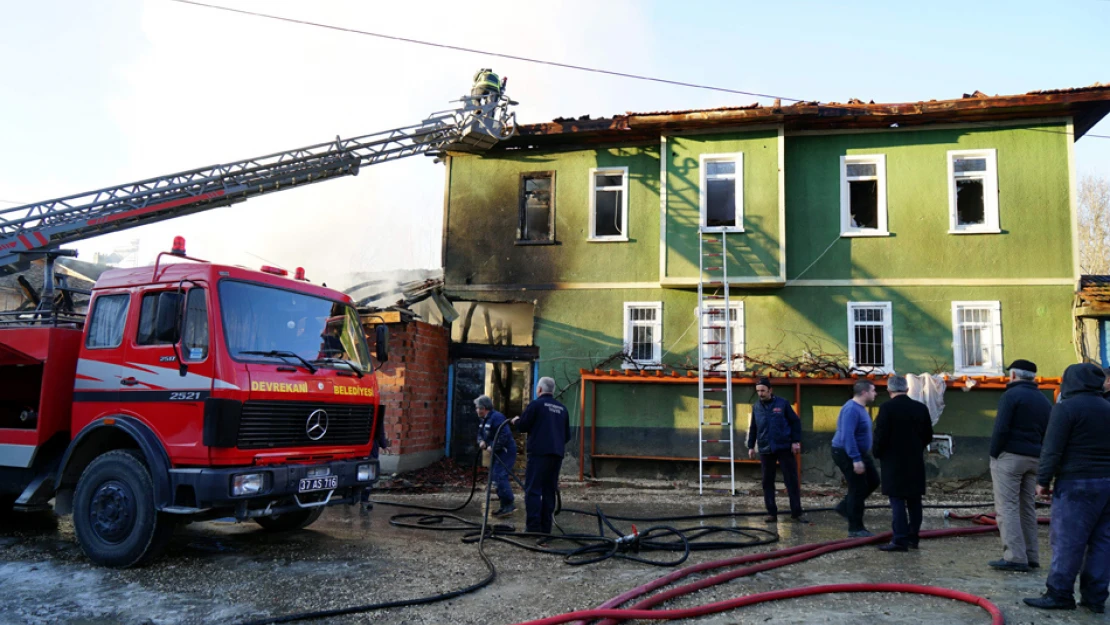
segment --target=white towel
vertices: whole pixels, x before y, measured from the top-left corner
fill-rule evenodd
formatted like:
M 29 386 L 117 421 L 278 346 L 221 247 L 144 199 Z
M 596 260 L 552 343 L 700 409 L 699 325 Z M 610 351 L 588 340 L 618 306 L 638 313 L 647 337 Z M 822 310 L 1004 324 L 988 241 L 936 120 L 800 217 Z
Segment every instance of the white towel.
M 910 374 L 905 375 L 908 386 L 908 394 L 910 398 L 923 403 L 927 406 L 931 417 L 932 424 L 935 428 L 945 407 L 944 396 L 946 385 L 943 376 L 923 373 L 918 375 Z

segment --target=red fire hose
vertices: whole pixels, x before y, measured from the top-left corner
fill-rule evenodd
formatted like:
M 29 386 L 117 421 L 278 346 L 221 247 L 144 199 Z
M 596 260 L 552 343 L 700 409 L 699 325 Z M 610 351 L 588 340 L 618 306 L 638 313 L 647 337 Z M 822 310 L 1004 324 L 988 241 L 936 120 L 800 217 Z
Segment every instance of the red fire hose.
M 620 619 L 665 620 L 692 618 L 765 602 L 823 594 L 872 592 L 895 593 L 909 593 L 941 597 L 965 602 L 981 607 L 992 616 L 992 625 L 1005 625 L 1005 619 L 998 607 L 986 599 L 964 592 L 937 587 L 906 584 L 878 583 L 874 584 L 839 584 L 805 587 L 760 593 L 690 608 L 669 610 L 606 609 L 585 610 L 528 622 L 520 625 L 553 625 L 581 619 L 612 618 Z
M 854 539 L 843 539 L 702 563 L 677 570 L 607 601 L 596 609 L 579 611 L 527 622 L 517 625 L 552 625 L 571 622 L 583 623 L 587 620 L 602 619 L 601 625 L 611 625 L 619 621 L 631 619 L 658 619 L 667 620 L 700 616 L 764 602 L 818 594 L 856 592 L 897 592 L 923 594 L 954 599 L 982 607 L 992 615 L 992 624 L 1000 625 L 1006 621 L 997 606 L 982 598 L 955 590 L 907 584 L 849 584 L 827 585 L 767 592 L 679 610 L 649 610 L 654 605 L 738 578 L 800 562 L 833 552 L 888 541 L 892 533 L 887 532 L 873 537 Z M 922 531 L 919 537 L 926 539 L 984 534 L 998 531 L 991 515 L 948 516 L 968 519 L 982 526 Z M 728 571 L 651 596 L 623 610 L 617 607 L 695 573 L 753 563 L 760 563 Z M 1038 522 L 1047 523 L 1048 518 L 1041 518 Z

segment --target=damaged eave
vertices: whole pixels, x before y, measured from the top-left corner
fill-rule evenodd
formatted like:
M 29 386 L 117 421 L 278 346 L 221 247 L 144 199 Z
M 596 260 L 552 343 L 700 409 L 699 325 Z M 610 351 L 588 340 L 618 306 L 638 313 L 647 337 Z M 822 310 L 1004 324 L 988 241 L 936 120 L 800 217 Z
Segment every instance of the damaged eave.
M 896 123 L 901 127 L 943 123 L 969 123 L 991 121 L 1008 121 L 1049 117 L 1075 118 L 1075 138 L 1080 137 L 1110 112 L 1110 85 L 1097 84 L 1083 88 L 1033 92 L 1021 95 L 989 96 L 978 91 L 958 99 L 900 103 L 864 103 L 855 99 L 847 103 L 800 102 L 785 106 L 778 102 L 770 106 L 749 105 L 700 110 L 666 111 L 642 113 L 633 112 L 606 118 L 560 118 L 548 123 L 521 125 L 517 136 L 503 143 L 499 149 L 543 149 L 555 146 L 595 145 L 610 142 L 648 141 L 668 132 L 761 124 L 782 124 L 787 131 L 887 128 Z
M 1077 306 L 1075 312 L 1076 317 L 1105 317 L 1110 316 L 1110 275 L 1083 275 L 1080 279 L 1077 294 Z
M 618 116 L 618 117 L 583 120 L 558 120 L 546 123 L 522 125 L 518 129 L 518 137 L 530 137 L 547 135 L 574 134 L 613 131 L 619 131 L 628 129 L 628 116 Z

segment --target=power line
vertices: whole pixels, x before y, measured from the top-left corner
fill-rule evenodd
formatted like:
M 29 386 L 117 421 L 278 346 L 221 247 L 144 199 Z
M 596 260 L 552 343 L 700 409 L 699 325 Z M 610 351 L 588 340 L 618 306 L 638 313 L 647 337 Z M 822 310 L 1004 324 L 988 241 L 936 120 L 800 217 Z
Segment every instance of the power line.
M 14 205 L 22 205 L 27 204 L 26 202 L 14 201 L 2 199 L 0 199 L 0 203 L 2 203 Z
M 223 6 L 209 4 L 192 0 L 170 0 L 175 2 L 284 22 L 318 27 L 338 31 L 426 46 L 497 57 L 576 70 L 634 79 L 735 94 L 745 95 L 769 99 L 776 99 L 794 102 L 801 102 L 806 100 L 773 95 L 678 81 L 616 71 L 589 67 L 482 50 L 384 34 L 268 14 Z
M 698 84 L 589 67 L 482 50 L 409 38 L 309 21 L 200 2 L 195 0 L 169 0 L 179 3 L 289 23 L 311 26 L 395 41 L 489 56 L 620 77 L 693 88 L 795 102 L 815 101 Z M 1110 139 L 1110 135 L 1088 134 L 1083 136 L 1101 139 Z

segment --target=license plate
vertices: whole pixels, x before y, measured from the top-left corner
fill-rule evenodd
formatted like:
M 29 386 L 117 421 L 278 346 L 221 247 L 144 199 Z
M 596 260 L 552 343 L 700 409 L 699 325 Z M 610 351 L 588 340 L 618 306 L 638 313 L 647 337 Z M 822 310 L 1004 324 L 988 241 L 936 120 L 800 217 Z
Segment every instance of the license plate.
M 299 482 L 298 492 L 305 492 L 337 489 L 338 476 L 331 475 L 314 478 L 301 479 Z

